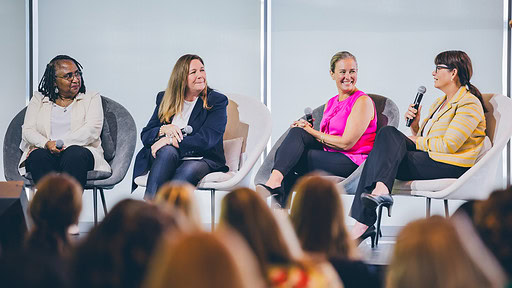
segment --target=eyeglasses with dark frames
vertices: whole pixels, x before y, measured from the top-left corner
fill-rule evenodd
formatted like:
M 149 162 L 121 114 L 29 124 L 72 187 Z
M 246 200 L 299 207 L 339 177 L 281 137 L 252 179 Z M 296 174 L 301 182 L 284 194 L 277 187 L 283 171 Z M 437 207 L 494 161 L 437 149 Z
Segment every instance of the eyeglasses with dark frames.
M 74 78 L 81 79 L 83 73 L 81 72 L 83 71 L 76 71 L 74 72 L 70 72 L 62 76 L 56 76 L 57 78 L 61 78 L 65 80 L 70 81 Z
M 435 66 L 436 70 L 436 73 L 440 72 L 438 71 L 444 69 L 452 70 L 453 68 L 446 65 L 437 65 Z

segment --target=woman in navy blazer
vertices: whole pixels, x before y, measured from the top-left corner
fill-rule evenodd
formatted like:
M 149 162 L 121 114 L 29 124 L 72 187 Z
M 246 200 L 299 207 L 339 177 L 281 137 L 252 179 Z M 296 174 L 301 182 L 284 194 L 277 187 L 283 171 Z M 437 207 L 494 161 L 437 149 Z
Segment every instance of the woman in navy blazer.
M 145 195 L 145 199 L 152 199 L 160 186 L 169 180 L 179 180 L 188 182 L 195 186 L 206 174 L 216 171 L 227 172 L 223 147 L 223 136 L 227 121 L 227 108 L 228 100 L 226 96 L 213 90 L 207 86 L 203 59 L 196 55 L 186 54 L 179 58 L 174 67 L 166 90 L 158 93 L 156 100 L 156 107 L 152 116 L 148 123 L 141 133 L 141 139 L 144 146 L 136 157 L 133 178 L 149 173 Z M 193 131 L 185 135 L 182 129 L 190 125 Z M 136 184 L 132 181 L 132 191 L 136 188 Z

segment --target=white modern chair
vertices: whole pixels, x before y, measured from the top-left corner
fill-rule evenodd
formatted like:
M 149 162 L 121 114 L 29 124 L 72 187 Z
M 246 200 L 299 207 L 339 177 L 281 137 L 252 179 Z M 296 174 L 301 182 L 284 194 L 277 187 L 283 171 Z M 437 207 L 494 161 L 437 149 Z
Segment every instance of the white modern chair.
M 503 95 L 497 94 L 483 94 L 485 108 L 488 110 L 485 114 L 487 125 L 486 130 L 486 134 L 492 143 L 492 147 L 487 151 L 480 155 L 475 164 L 458 179 L 449 178 L 432 180 L 425 180 L 403 181 L 396 180 L 393 189 L 393 194 L 404 195 L 408 195 L 426 198 L 426 217 L 430 216 L 431 199 L 444 199 L 445 216 L 449 217 L 448 204 L 448 200 L 462 200 L 485 199 L 490 195 L 495 187 L 495 180 L 502 152 L 512 135 L 512 99 Z M 380 212 L 378 218 L 378 224 L 380 224 Z
M 223 139 L 224 139 L 224 150 L 229 171 L 225 173 L 221 172 L 214 172 L 207 175 L 200 181 L 196 189 L 210 191 L 211 205 L 211 226 L 213 231 L 215 223 L 215 194 L 217 190 L 224 191 L 230 191 L 238 186 L 246 178 L 266 146 L 271 134 L 271 116 L 268 108 L 257 99 L 239 95 L 233 94 L 228 96 L 229 102 L 227 109 L 227 124 Z M 135 183 L 140 186 L 145 187 L 147 180 L 147 174 L 135 178 Z

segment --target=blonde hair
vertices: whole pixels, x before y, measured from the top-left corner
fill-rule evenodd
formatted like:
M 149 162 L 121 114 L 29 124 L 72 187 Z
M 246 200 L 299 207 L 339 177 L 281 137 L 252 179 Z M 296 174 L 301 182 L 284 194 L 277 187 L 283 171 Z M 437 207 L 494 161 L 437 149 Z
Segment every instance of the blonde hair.
M 345 222 L 344 211 L 339 191 L 334 182 L 325 178 L 321 177 L 319 173 L 311 173 L 301 178 L 294 187 L 292 191 L 296 192 L 291 208 L 290 216 L 291 220 L 303 249 L 308 252 L 320 252 L 325 254 L 329 258 L 333 257 L 349 259 L 354 259 L 358 258 L 358 254 L 354 244 L 345 226 Z
M 180 288 L 184 287 L 188 288 L 217 287 L 233 288 L 256 287 L 261 286 L 246 280 L 253 277 L 245 277 L 247 273 L 243 272 L 254 272 L 244 270 L 241 264 L 251 259 L 239 258 L 241 254 L 233 255 L 238 251 L 231 251 L 241 247 L 235 243 L 231 243 L 232 239 L 221 239 L 218 235 L 204 232 L 196 232 L 176 238 L 172 236 L 163 238 L 153 257 L 152 261 L 148 270 L 144 287 L 148 288 L 173 287 Z M 241 253 L 243 257 L 251 254 Z
M 188 75 L 191 61 L 197 59 L 204 65 L 203 60 L 198 55 L 186 54 L 178 59 L 174 67 L 158 111 L 158 117 L 162 123 L 169 123 L 172 116 L 176 115 L 182 111 L 186 92 Z M 207 102 L 207 95 L 208 87 L 206 84 L 204 91 L 199 95 L 203 101 L 203 107 L 206 109 L 211 109 Z
M 188 182 L 176 181 L 171 181 L 161 186 L 157 192 L 154 203 L 159 205 L 161 204 L 170 206 L 175 209 L 180 210 L 188 218 L 189 222 L 195 226 L 194 228 L 201 229 L 201 223 L 197 208 L 196 203 L 194 196 L 195 187 Z
M 330 70 L 331 72 L 335 72 L 335 68 L 336 64 L 339 60 L 346 59 L 353 59 L 356 64 L 356 69 L 358 65 L 356 58 L 354 55 L 347 51 L 340 51 L 342 52 L 337 52 L 337 53 L 333 55 L 330 61 Z
M 432 217 L 411 222 L 398 235 L 391 263 L 388 269 L 387 282 L 387 288 L 418 287 L 416 288 L 438 287 L 451 288 L 492 287 L 490 281 L 476 265 L 464 249 L 460 239 L 452 223 L 448 220 L 439 216 Z

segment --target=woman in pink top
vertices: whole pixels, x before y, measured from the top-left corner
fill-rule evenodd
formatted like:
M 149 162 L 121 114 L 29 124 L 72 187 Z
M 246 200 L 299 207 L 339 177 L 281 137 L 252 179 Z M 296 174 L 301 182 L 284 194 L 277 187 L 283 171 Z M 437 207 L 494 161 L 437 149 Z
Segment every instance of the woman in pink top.
M 321 170 L 337 176 L 347 177 L 366 159 L 373 146 L 377 125 L 377 119 L 375 106 L 371 98 L 356 88 L 358 67 L 355 56 L 346 51 L 335 53 L 330 62 L 330 74 L 336 85 L 339 94 L 329 100 L 326 105 L 319 131 L 314 129 L 306 120 L 302 119 L 293 122 L 290 131 L 276 152 L 274 164 L 270 177 L 265 184 L 258 184 L 256 188 L 261 195 L 274 195 L 282 207 L 286 201 L 288 190 L 298 177 L 310 171 Z

